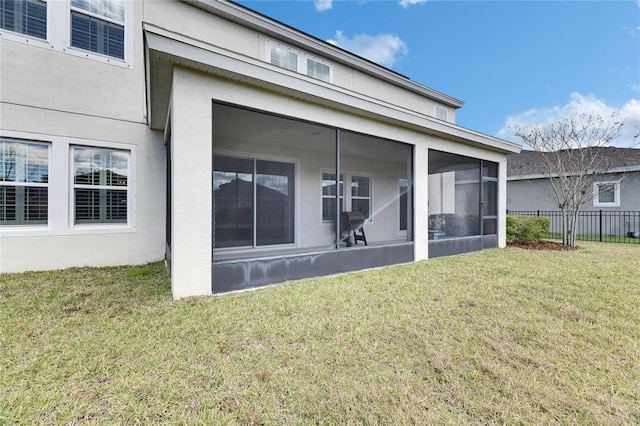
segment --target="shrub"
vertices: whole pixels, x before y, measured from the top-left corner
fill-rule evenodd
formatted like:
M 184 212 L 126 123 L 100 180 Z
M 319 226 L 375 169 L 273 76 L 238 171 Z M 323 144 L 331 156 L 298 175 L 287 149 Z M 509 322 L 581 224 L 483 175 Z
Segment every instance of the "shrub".
M 541 240 L 547 233 L 549 228 L 550 222 L 549 218 L 533 216 L 527 216 L 507 215 L 507 222 L 506 226 L 507 238 L 507 243 L 518 242 L 528 244 L 535 243 Z

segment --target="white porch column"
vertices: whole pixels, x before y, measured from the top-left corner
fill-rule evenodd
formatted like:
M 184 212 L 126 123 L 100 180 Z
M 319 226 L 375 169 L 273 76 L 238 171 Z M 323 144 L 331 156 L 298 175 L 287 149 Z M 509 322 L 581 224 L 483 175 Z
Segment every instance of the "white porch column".
M 506 247 L 506 221 L 507 199 L 507 165 L 506 158 L 499 161 L 498 171 L 498 230 L 497 228 L 498 236 L 498 247 L 502 248 Z
M 415 261 L 423 260 L 428 258 L 428 161 L 428 147 L 424 144 L 419 144 L 415 146 L 414 155 L 414 192 L 415 190 L 414 205 L 415 218 L 414 227 L 414 250 Z
M 198 87 L 185 71 L 175 67 L 173 74 L 171 99 L 172 151 L 171 189 L 172 193 L 172 259 L 171 268 L 172 294 L 175 299 L 191 296 L 212 294 L 212 134 L 211 99 L 198 91 Z

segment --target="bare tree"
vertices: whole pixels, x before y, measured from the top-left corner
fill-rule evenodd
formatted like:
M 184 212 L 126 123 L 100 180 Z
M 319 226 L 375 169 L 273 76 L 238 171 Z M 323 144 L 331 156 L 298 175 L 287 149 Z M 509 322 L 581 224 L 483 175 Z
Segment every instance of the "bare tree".
M 611 172 L 613 168 L 620 164 L 619 154 L 615 148 L 608 148 L 620 135 L 625 122 L 615 111 L 608 119 L 596 114 L 573 114 L 552 122 L 528 126 L 518 126 L 513 129 L 514 135 L 519 138 L 535 152 L 539 166 L 550 185 L 541 191 L 547 199 L 555 203 L 561 211 L 563 220 L 563 244 L 575 247 L 576 231 L 579 211 L 583 205 L 599 195 L 598 190 L 594 190 L 594 182 L 604 174 Z M 638 136 L 630 142 L 630 146 L 634 144 Z

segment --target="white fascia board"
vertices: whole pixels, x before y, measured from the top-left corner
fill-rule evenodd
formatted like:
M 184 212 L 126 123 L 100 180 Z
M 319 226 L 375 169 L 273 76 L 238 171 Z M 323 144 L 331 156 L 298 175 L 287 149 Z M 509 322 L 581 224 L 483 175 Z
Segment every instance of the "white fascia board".
M 600 173 L 591 171 L 587 172 L 588 175 L 599 174 L 605 175 L 612 174 L 627 173 L 636 172 L 640 172 L 640 165 L 638 166 L 629 166 L 614 168 L 606 171 L 606 173 Z M 509 176 L 506 181 L 534 180 L 537 179 L 546 179 L 550 177 L 544 174 L 543 174 L 529 174 L 531 175 Z M 558 176 L 556 173 L 551 176 L 553 178 Z
M 252 28 L 288 43 L 293 44 L 322 56 L 328 60 L 340 62 L 383 80 L 456 109 L 463 106 L 465 102 L 413 81 L 402 75 L 331 44 L 297 30 L 292 27 L 269 18 L 261 14 L 234 3 L 217 0 L 181 0 L 208 12 L 225 17 L 244 26 Z
M 521 146 L 517 144 L 486 135 L 403 108 L 315 79 L 277 67 L 269 63 L 243 55 L 148 24 L 143 24 L 148 49 L 164 53 L 176 58 L 181 58 L 183 66 L 185 60 L 196 64 L 202 64 L 241 76 L 248 80 L 266 83 L 278 88 L 282 92 L 294 92 L 298 97 L 313 99 L 314 101 L 323 100 L 326 104 L 367 115 L 375 116 L 379 119 L 398 122 L 405 126 L 419 131 L 436 135 L 452 140 L 485 148 L 504 153 L 520 153 Z

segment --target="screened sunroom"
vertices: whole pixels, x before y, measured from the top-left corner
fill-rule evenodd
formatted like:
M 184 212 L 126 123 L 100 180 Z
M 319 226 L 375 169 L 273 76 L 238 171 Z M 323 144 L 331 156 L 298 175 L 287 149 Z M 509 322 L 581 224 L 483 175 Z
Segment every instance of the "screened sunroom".
M 212 224 L 214 293 L 236 290 L 289 280 L 413 261 L 414 257 L 411 207 L 412 149 L 410 145 L 260 111 L 214 102 L 212 114 L 213 126 L 213 210 Z M 362 219 L 352 230 L 344 219 L 348 213 Z

